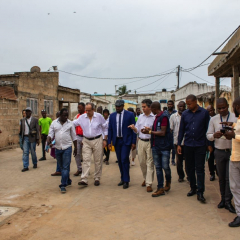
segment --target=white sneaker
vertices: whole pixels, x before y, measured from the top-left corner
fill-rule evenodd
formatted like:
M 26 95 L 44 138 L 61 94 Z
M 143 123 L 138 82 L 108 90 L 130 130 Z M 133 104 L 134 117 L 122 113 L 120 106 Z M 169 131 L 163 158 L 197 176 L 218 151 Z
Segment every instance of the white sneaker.
M 135 166 L 135 162 L 133 160 L 131 163 L 132 166 Z

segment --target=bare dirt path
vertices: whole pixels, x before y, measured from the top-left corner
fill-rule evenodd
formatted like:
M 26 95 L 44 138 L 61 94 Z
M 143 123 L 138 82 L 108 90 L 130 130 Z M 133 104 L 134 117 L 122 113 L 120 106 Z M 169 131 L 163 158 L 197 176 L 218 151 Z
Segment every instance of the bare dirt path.
M 207 200 L 207 204 L 200 204 L 196 199 L 196 195 L 190 198 L 186 197 L 189 187 L 187 182 L 177 183 L 176 167 L 172 167 L 172 190 L 166 195 L 155 199 L 141 187 L 142 177 L 138 161 L 135 167 L 131 167 L 131 181 L 130 188 L 125 190 L 117 186 L 119 179 L 119 171 L 116 162 L 115 153 L 111 153 L 110 166 L 103 165 L 103 176 L 99 187 L 93 186 L 93 179 L 91 174 L 88 188 L 80 188 L 77 184 L 81 177 L 73 177 L 76 167 L 74 158 L 72 160 L 71 169 L 72 187 L 68 187 L 66 195 L 61 194 L 58 187 L 61 177 L 51 177 L 50 174 L 55 171 L 56 161 L 48 156 L 48 160 L 38 163 L 38 169 L 34 169 L 30 165 L 30 171 L 22 173 L 21 149 L 15 149 L 7 151 L 0 152 L 0 206 L 9 206 L 22 208 L 19 212 L 0 223 L 0 240 L 34 240 L 65 239 L 69 240 L 76 239 L 104 239 L 132 239 L 161 239 L 166 240 L 182 239 L 189 240 L 218 239 L 238 240 L 240 235 L 240 228 L 232 229 L 226 225 L 236 216 L 223 209 L 219 210 L 216 206 L 219 201 L 218 182 L 209 182 L 209 175 L 206 176 L 206 191 L 205 196 Z M 41 150 L 39 146 L 37 151 L 40 158 Z M 94 165 L 90 166 L 92 173 Z M 156 179 L 153 187 L 156 188 Z

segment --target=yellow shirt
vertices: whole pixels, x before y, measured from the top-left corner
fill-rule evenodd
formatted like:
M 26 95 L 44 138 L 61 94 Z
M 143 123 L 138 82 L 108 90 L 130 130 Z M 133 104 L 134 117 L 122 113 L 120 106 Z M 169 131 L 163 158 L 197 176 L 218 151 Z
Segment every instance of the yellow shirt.
M 234 123 L 233 126 L 235 130 L 235 139 L 232 139 L 232 150 L 231 161 L 240 161 L 240 116 L 237 121 L 237 123 Z

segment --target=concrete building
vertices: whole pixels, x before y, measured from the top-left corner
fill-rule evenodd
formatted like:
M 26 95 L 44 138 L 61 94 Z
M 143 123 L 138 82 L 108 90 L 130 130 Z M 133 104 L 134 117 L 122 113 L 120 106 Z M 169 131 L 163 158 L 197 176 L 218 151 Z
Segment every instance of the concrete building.
M 0 149 L 13 145 L 18 144 L 19 121 L 22 117 L 22 110 L 28 107 L 32 107 L 32 115 L 37 118 L 41 118 L 41 110 L 45 109 L 47 111 L 47 115 L 53 119 L 55 119 L 55 113 L 64 106 L 68 107 L 71 115 L 71 110 L 70 103 L 79 101 L 80 93 L 80 89 L 73 89 L 59 86 L 59 72 L 41 72 L 39 67 L 31 67 L 31 72 L 16 72 L 13 74 L 0 75 L 0 127 L 3 132 L 0 139 Z
M 240 73 L 240 28 L 238 28 L 238 29 L 230 39 L 224 47 L 220 53 L 216 53 L 216 55 L 218 55 L 209 66 L 208 69 L 208 75 L 210 76 L 214 76 L 215 78 L 215 94 L 218 99 L 220 95 L 220 78 L 230 77 L 231 79 L 232 93 L 232 100 L 233 100 L 240 96 L 240 85 L 239 81 Z
M 171 96 L 174 101 L 176 106 L 180 101 L 185 101 L 187 96 L 190 94 L 192 94 L 198 97 L 200 106 L 202 101 L 203 102 L 205 102 L 200 100 L 202 99 L 208 99 L 208 102 L 214 103 L 215 105 L 215 99 L 214 101 L 215 95 L 213 95 L 213 92 L 215 92 L 215 86 L 210 86 L 205 83 L 197 83 L 195 80 L 194 82 L 190 82 L 176 90 Z M 229 93 L 231 92 L 231 88 L 227 86 L 221 86 L 221 94 L 223 94 L 225 92 Z

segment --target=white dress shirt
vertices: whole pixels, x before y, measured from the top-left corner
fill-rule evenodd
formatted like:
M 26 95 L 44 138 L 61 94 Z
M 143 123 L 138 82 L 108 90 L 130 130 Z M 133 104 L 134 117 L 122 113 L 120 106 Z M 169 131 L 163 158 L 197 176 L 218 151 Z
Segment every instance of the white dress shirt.
M 108 130 L 109 122 L 109 116 L 108 119 L 105 119 L 104 117 L 105 123 L 107 124 L 107 128 Z M 102 135 L 104 139 L 105 135 L 105 134 L 103 133 Z
M 58 119 L 54 120 L 50 126 L 48 137 L 49 136 L 53 139 L 54 137 L 56 142 L 55 144 L 55 148 L 59 150 L 64 150 L 72 146 L 72 142 L 76 140 L 77 140 L 76 135 L 75 128 L 72 121 L 68 120 L 62 125 L 60 121 Z
M 120 115 L 118 112 L 116 115 L 116 121 L 117 133 L 117 137 L 119 137 L 120 136 L 119 133 L 119 115 Z M 123 121 L 124 111 L 125 111 L 124 109 L 121 113 L 121 130 L 122 130 Z M 123 135 L 121 131 L 121 137 L 123 137 Z
M 93 138 L 103 134 L 106 136 L 108 135 L 108 125 L 102 115 L 98 113 L 94 112 L 91 122 L 90 120 L 86 113 L 82 115 L 77 119 L 73 121 L 73 125 L 74 123 L 75 127 L 80 125 L 83 131 L 84 137 L 91 138 Z
M 137 133 L 139 134 L 139 138 L 142 139 L 150 139 L 151 137 L 151 135 L 149 134 L 144 134 L 141 132 L 141 128 L 142 130 L 145 126 L 151 128 L 152 128 L 153 125 L 155 120 L 155 115 L 152 113 L 150 113 L 150 115 L 146 116 L 144 112 L 143 114 L 139 115 L 139 117 L 135 126 L 137 129 Z
M 29 135 L 29 128 L 26 122 L 26 119 L 30 127 L 31 119 L 32 117 L 29 118 L 26 118 L 25 123 L 25 128 L 24 135 Z
M 210 120 L 207 133 L 207 139 L 210 141 L 215 141 L 214 144 L 215 144 L 215 148 L 220 149 L 231 149 L 232 147 L 232 140 L 227 140 L 223 135 L 222 137 L 218 139 L 213 136 L 215 132 L 220 131 L 221 128 L 222 130 L 222 124 L 220 124 L 221 121 L 225 122 L 227 121 L 228 114 L 227 116 L 222 116 L 222 121 L 219 114 L 216 115 L 210 119 Z M 230 113 L 228 120 L 228 122 L 237 122 L 237 118 L 236 118 L 234 113 Z
M 173 131 L 174 143 L 176 146 L 178 143 L 178 136 L 180 124 L 181 119 L 181 115 L 177 112 L 173 114 L 170 117 L 170 129 Z M 184 143 L 184 138 L 181 144 L 183 147 Z

